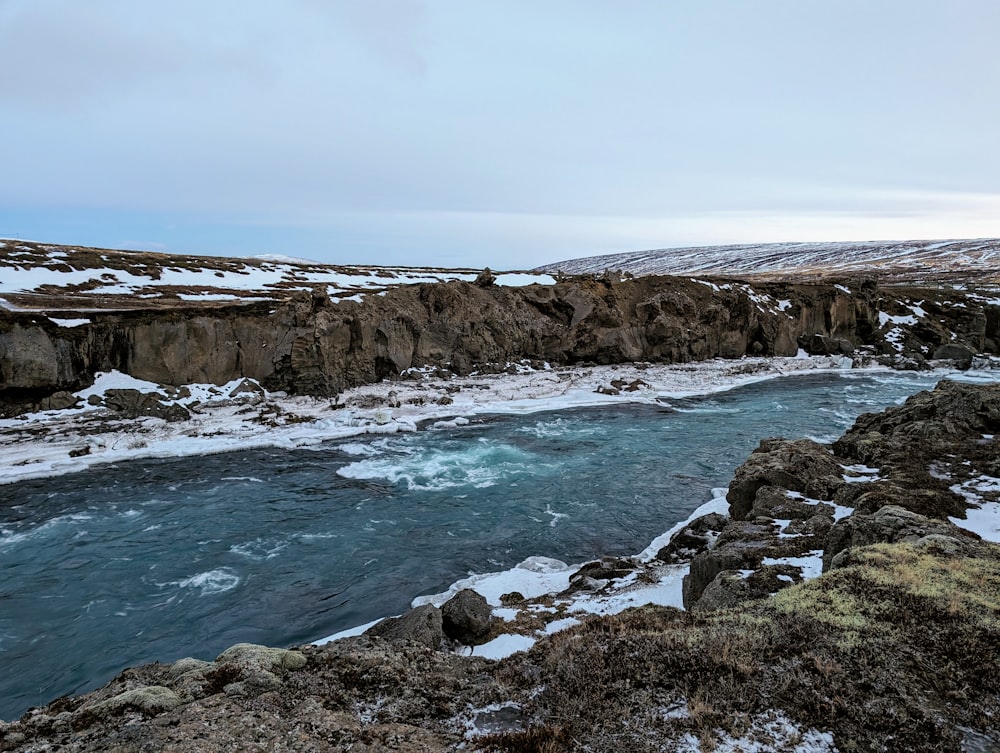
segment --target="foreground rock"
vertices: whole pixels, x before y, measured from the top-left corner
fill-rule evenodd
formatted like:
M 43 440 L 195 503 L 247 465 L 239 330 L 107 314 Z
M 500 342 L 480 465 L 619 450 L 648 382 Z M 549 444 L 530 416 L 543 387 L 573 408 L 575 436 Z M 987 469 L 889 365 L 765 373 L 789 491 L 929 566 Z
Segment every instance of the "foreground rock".
M 481 599 L 466 591 L 440 609 L 422 606 L 364 636 L 290 650 L 239 644 L 210 662 L 190 659 L 129 669 L 99 691 L 56 701 L 0 728 L 2 751 L 200 751 L 207 750 L 348 751 L 696 751 L 710 749 L 776 751 L 992 751 L 1000 747 L 1000 547 L 960 528 L 963 516 L 1000 495 L 981 478 L 997 471 L 1000 388 L 944 384 L 878 416 L 863 416 L 833 449 L 810 442 L 766 441 L 737 474 L 730 491 L 734 517 L 708 516 L 687 526 L 659 555 L 663 563 L 692 553 L 691 611 L 649 606 L 587 620 L 499 663 L 438 650 L 450 630 L 472 635 L 487 627 Z M 634 561 L 608 558 L 584 566 L 571 580 L 571 589 L 598 589 L 631 573 Z

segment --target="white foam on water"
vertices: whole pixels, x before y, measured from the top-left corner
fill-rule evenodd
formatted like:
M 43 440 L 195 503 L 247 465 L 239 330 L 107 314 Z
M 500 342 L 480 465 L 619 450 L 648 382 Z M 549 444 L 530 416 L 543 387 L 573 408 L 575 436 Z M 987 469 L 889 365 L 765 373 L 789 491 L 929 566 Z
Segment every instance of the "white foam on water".
M 171 582 L 171 585 L 176 585 L 184 588 L 201 589 L 201 596 L 223 593 L 236 588 L 240 582 L 241 578 L 228 568 L 221 568 L 203 572 L 179 581 Z
M 56 529 L 67 524 L 83 522 L 93 518 L 89 513 L 73 513 L 56 517 L 24 530 L 16 530 L 8 528 L 0 528 L 0 547 L 5 547 L 32 540 L 50 533 Z
M 528 473 L 536 473 L 545 466 L 537 463 L 531 454 L 510 445 L 480 438 L 479 442 L 458 444 L 454 450 L 448 447 L 414 448 L 393 446 L 392 454 L 384 453 L 351 463 L 337 470 L 339 476 L 359 480 L 383 480 L 393 484 L 405 484 L 409 490 L 439 491 L 466 486 L 484 488 L 498 484 L 505 479 Z
M 541 439 L 552 439 L 590 437 L 607 434 L 607 428 L 596 423 L 587 423 L 565 418 L 555 418 L 550 420 L 540 421 L 531 426 L 520 427 L 516 431 L 522 434 L 526 434 Z
M 230 546 L 229 551 L 234 554 L 246 557 L 253 560 L 262 561 L 271 559 L 280 555 L 283 550 L 289 545 L 287 541 L 275 543 L 258 537 L 254 540 Z

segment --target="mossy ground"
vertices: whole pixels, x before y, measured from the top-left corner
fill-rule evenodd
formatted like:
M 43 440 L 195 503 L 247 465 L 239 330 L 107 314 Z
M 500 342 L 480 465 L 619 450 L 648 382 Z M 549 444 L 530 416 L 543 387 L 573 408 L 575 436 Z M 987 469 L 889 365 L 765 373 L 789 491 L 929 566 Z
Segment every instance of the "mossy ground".
M 783 591 L 769 600 L 735 609 L 690 614 L 667 608 L 648 607 L 593 621 L 537 647 L 525 660 L 509 663 L 504 672 L 508 683 L 541 688 L 529 708 L 550 727 L 551 734 L 498 736 L 485 742 L 495 750 L 544 750 L 549 739 L 604 740 L 602 750 L 657 751 L 664 742 L 682 732 L 697 736 L 707 751 L 721 734 L 743 735 L 754 716 L 778 708 L 803 728 L 833 732 L 839 751 L 958 751 L 961 727 L 988 731 L 1000 724 L 1000 546 L 980 544 L 972 557 L 947 556 L 904 543 L 859 549 L 851 565 Z M 682 714 L 663 712 L 680 704 Z

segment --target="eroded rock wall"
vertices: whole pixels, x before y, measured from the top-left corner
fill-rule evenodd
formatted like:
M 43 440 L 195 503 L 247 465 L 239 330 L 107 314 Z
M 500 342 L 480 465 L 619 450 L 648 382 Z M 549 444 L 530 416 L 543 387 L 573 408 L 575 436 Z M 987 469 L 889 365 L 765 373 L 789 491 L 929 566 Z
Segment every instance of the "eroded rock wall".
M 238 377 L 255 377 L 270 388 L 303 394 L 334 395 L 347 388 L 380 380 L 416 366 L 439 366 L 461 374 L 483 366 L 530 358 L 553 363 L 683 362 L 722 357 L 794 355 L 801 346 L 812 352 L 846 352 L 865 344 L 892 351 L 880 337 L 880 310 L 906 311 L 906 302 L 922 291 L 885 292 L 870 282 L 842 285 L 747 284 L 654 277 L 620 281 L 586 279 L 520 288 L 483 287 L 461 282 L 405 286 L 356 301 L 331 301 L 321 289 L 284 300 L 207 310 L 179 308 L 165 312 L 131 311 L 87 314 L 90 324 L 62 328 L 42 314 L 0 311 L 0 403 L 23 406 L 60 390 L 76 390 L 90 383 L 95 372 L 114 369 L 161 384 L 224 383 Z M 925 293 L 920 300 L 932 313 L 906 346 L 918 355 L 957 341 L 972 350 L 996 348 L 996 311 L 988 308 L 933 306 Z

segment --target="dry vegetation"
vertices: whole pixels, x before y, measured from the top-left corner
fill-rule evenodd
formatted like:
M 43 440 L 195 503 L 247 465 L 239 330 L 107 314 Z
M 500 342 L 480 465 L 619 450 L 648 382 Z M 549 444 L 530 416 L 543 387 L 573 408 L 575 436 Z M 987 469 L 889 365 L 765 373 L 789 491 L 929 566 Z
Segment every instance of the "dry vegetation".
M 839 751 L 958 750 L 957 726 L 978 730 L 995 729 L 1000 718 L 1000 546 L 981 543 L 972 557 L 955 557 L 926 548 L 896 543 L 857 550 L 851 565 L 780 593 L 768 601 L 717 612 L 687 613 L 667 608 L 649 607 L 594 621 L 537 646 L 526 660 L 508 662 L 502 678 L 523 691 L 542 688 L 528 706 L 544 724 L 531 732 L 495 735 L 484 742 L 488 749 L 502 751 L 544 751 L 562 739 L 602 741 L 591 750 L 653 751 L 685 731 L 701 739 L 707 751 L 722 734 L 739 737 L 747 732 L 755 716 L 778 708 L 803 728 L 833 731 Z

